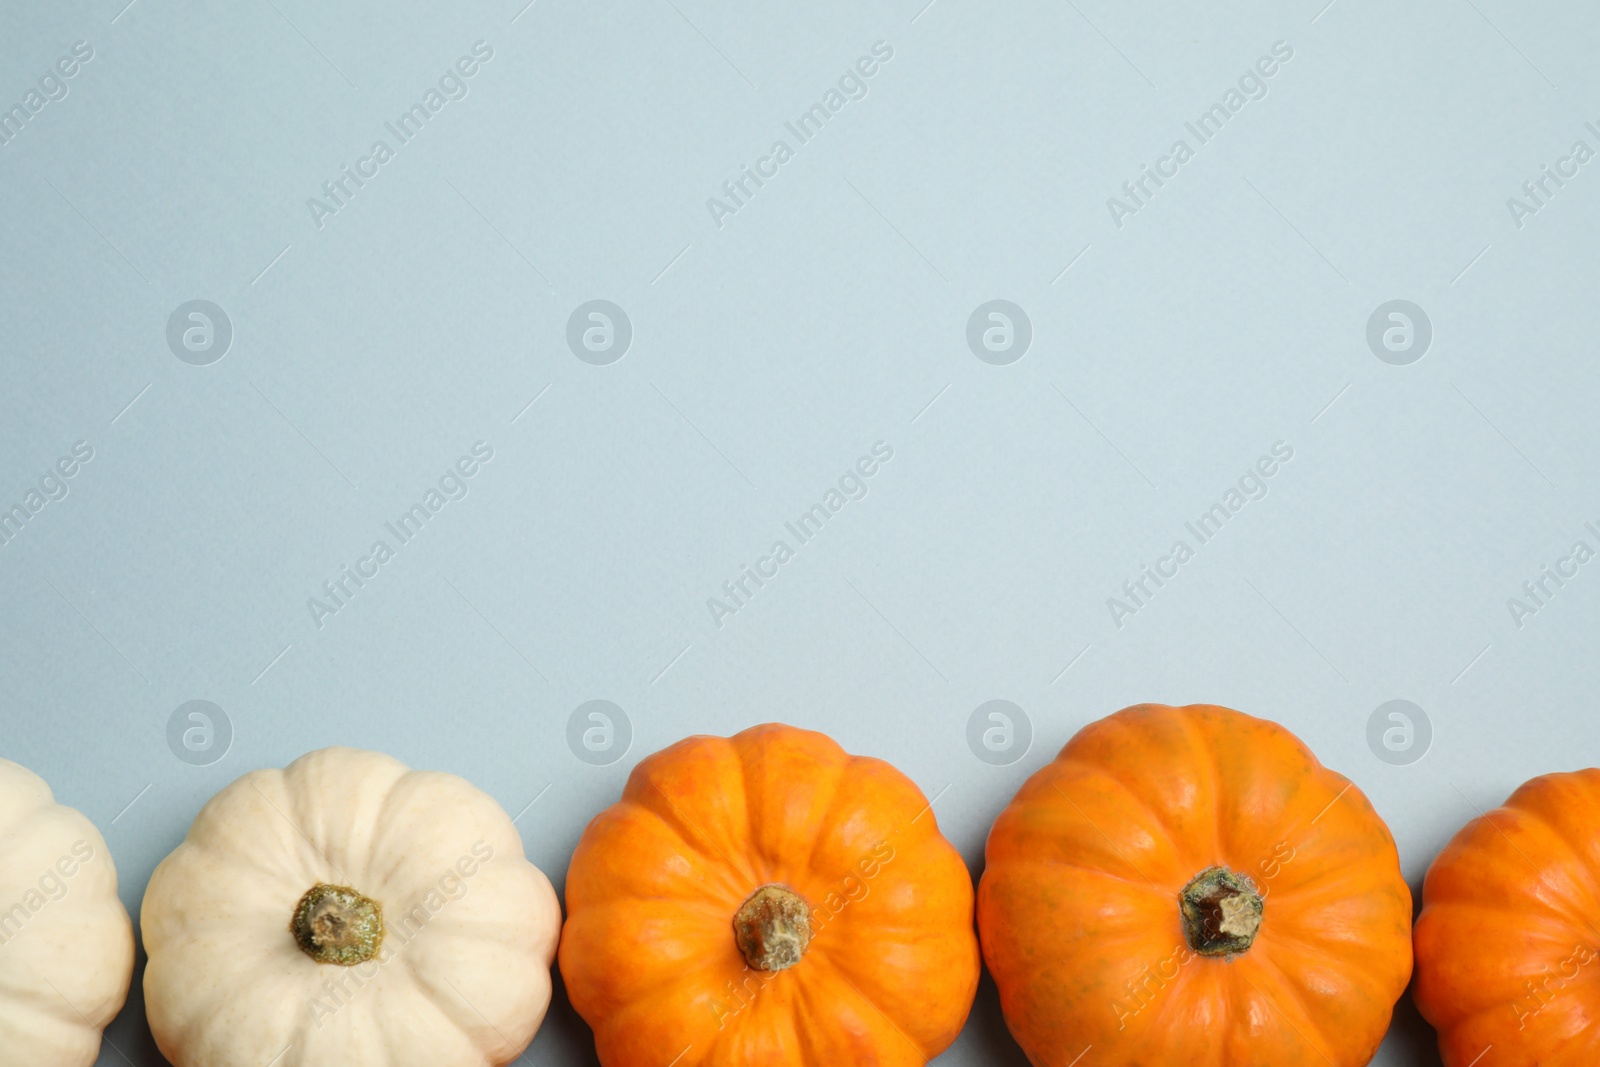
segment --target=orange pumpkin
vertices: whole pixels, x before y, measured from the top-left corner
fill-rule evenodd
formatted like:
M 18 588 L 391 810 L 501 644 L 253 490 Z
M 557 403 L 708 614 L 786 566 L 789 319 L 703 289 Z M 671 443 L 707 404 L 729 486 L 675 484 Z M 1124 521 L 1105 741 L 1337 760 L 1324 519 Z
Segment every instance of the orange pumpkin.
M 1033 1063 L 1041 1067 L 1154 1067 L 1240 1067 L 1352 1067 L 1370 1062 L 1411 972 L 1411 899 L 1389 830 L 1354 784 L 1323 766 L 1295 736 L 1275 724 L 1220 707 L 1139 705 L 1086 726 L 1023 787 L 992 828 L 978 898 L 980 938 L 1008 1024 Z
M 1540 776 L 1519 787 L 1504 805 L 1465 826 L 1437 857 L 1426 876 L 1416 934 L 1418 978 L 1414 999 L 1425 1018 L 1437 1028 L 1445 1067 L 1565 1067 L 1600 1063 L 1600 878 L 1600 769 Z
M 561 970 L 572 1004 L 593 1028 L 604 1067 L 747 1067 L 872 1065 L 918 1067 L 952 1043 L 971 1009 L 979 973 L 971 876 L 956 850 L 939 834 L 929 802 L 911 781 L 884 761 L 848 755 L 826 736 L 781 725 L 763 725 L 727 738 L 695 736 L 646 758 L 631 773 L 621 801 L 592 820 L 578 844 L 566 881 L 567 918 L 559 951 Z

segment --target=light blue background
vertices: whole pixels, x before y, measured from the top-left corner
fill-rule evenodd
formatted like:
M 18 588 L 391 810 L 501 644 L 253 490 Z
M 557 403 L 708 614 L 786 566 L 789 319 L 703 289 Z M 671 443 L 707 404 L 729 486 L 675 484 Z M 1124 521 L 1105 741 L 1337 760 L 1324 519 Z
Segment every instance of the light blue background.
M 81 39 L 95 56 L 0 154 L 0 506 L 10 507 L 80 439 L 96 456 L 0 555 L 0 754 L 36 769 L 106 832 L 129 909 L 206 798 L 241 773 L 339 742 L 467 776 L 517 813 L 529 854 L 558 883 L 587 818 L 616 797 L 634 761 L 682 736 L 780 720 L 828 730 L 850 750 L 890 758 L 929 793 L 943 829 L 978 870 L 986 828 L 1018 786 L 1084 723 L 1130 703 L 1214 701 L 1283 721 L 1366 792 L 1393 827 L 1413 887 L 1450 833 L 1533 774 L 1594 764 L 1600 564 L 1592 563 L 1519 628 L 1506 603 L 1600 519 L 1594 292 L 1600 162 L 1590 163 L 1519 229 L 1505 203 L 1600 120 L 1599 12 L 1580 3 L 1455 0 L 1181 4 L 902 2 L 744 5 L 718 0 L 511 0 L 457 4 L 73 0 L 0 12 L 0 105 L 10 106 Z M 479 439 L 496 457 L 348 606 L 317 628 L 307 602 Z M 495 53 L 453 102 L 319 230 L 305 204 L 480 39 Z M 752 601 L 717 628 L 705 604 L 880 439 L 895 457 Z M 1117 628 L 1105 605 L 1279 439 L 1295 458 L 1135 616 Z M 1120 230 L 1105 205 L 1280 40 L 1294 58 Z M 880 40 L 894 57 L 720 229 L 705 205 Z M 621 762 L 589 767 L 566 748 L 568 714 L 597 697 L 627 710 L 635 740 Z M 1416 701 L 1432 720 L 1432 750 L 1408 767 L 1380 762 L 1365 740 L 1372 710 L 1395 697 Z M 1019 763 L 991 767 L 967 749 L 967 716 L 995 697 L 1023 706 L 1036 736 Z M 193 298 L 223 306 L 236 334 L 221 362 L 191 367 L 167 349 L 167 316 Z M 596 297 L 625 308 L 635 337 L 619 363 L 591 367 L 566 348 L 568 314 Z M 237 734 L 219 763 L 190 767 L 167 749 L 167 718 L 192 698 L 220 704 Z M 964 341 L 968 314 L 995 297 L 1027 310 L 1033 346 L 1010 367 L 980 362 Z M 1366 347 L 1367 316 L 1393 298 L 1424 307 L 1435 337 L 1421 362 L 1391 367 Z M 987 982 L 950 1065 L 1020 1063 Z M 526 1059 L 539 1064 L 593 1063 L 589 1033 L 561 999 Z M 101 1064 L 158 1065 L 137 998 L 110 1029 Z M 1377 1064 L 1435 1063 L 1431 1035 L 1406 1001 Z

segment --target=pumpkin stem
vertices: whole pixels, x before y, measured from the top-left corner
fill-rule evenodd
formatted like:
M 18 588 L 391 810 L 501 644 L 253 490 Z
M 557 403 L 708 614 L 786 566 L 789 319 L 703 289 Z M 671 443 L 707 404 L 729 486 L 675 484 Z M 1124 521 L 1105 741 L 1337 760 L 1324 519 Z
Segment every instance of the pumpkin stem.
M 1247 951 L 1255 940 L 1263 919 L 1264 901 L 1248 878 L 1223 866 L 1214 866 L 1199 873 L 1179 894 L 1180 910 L 1185 934 L 1189 947 L 1198 954 L 1211 957 L 1235 955 Z
M 771 884 L 757 889 L 740 907 L 733 920 L 736 943 L 751 969 L 772 972 L 784 970 L 798 963 L 806 951 L 812 936 L 810 906 L 797 893 L 781 885 Z
M 381 905 L 349 887 L 318 884 L 305 894 L 296 905 L 291 918 L 290 930 L 301 950 L 320 964 L 332 964 L 349 967 L 365 962 L 378 955 L 385 933 Z

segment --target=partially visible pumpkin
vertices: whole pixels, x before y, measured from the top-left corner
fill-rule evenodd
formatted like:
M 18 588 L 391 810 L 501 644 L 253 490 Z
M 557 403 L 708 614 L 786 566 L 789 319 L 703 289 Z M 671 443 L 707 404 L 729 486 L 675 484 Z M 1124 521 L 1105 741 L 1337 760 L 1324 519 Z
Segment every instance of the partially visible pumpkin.
M 116 870 L 102 835 L 81 812 L 57 803 L 48 785 L 32 771 L 0 758 L 0 1062 L 9 1067 L 87 1067 L 98 1059 L 103 1030 L 124 1005 L 133 970 L 134 944 L 131 921 L 118 896 Z
M 308 754 L 282 770 L 254 770 L 208 801 L 182 844 L 159 865 L 150 882 L 140 918 L 149 959 L 144 982 L 149 1023 L 161 1052 L 178 1067 L 494 1067 L 516 1059 L 537 1031 L 551 997 L 551 965 L 560 929 L 560 908 L 547 878 L 525 858 L 515 825 L 494 800 L 455 775 L 414 770 L 378 753 L 333 747 Z
M 970 1011 L 979 974 L 971 878 L 959 854 L 939 833 L 930 803 L 908 778 L 881 760 L 850 756 L 823 734 L 766 724 L 727 738 L 693 737 L 644 759 L 630 775 L 622 800 L 593 819 L 580 840 L 566 879 L 568 915 L 560 950 L 562 975 L 573 1005 L 593 1028 L 604 1067 L 921 1067 L 953 1041 Z
M 1418 976 L 1414 998 L 1422 1014 L 1437 1030 L 1445 1067 L 1591 1067 L 1600 1061 L 1600 791 L 1600 768 L 1539 776 L 1519 787 L 1504 805 L 1468 823 L 1446 846 L 1427 872 L 1415 938 Z
M 1025 784 L 991 829 L 978 899 L 980 937 L 1008 1025 L 1034 1064 L 1046 1067 L 1243 1067 L 1356 1067 L 1370 1062 L 1411 973 L 1411 898 L 1389 830 L 1353 783 L 1322 766 L 1303 744 L 1282 726 L 1221 707 L 1139 705 L 1088 725 Z

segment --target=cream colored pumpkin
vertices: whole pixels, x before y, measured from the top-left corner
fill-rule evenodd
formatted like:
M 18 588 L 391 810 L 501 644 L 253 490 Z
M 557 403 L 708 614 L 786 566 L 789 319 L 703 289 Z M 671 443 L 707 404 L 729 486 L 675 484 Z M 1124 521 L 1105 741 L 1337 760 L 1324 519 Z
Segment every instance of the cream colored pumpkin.
M 444 773 L 413 771 L 386 755 L 335 747 L 307 754 L 283 770 L 251 771 L 206 803 L 182 844 L 154 871 L 140 917 L 149 962 L 144 980 L 148 1020 L 160 1051 L 178 1067 L 496 1067 L 515 1059 L 533 1038 L 547 1010 L 561 915 L 548 879 L 525 859 L 517 829 L 495 801 L 462 779 Z
M 37 774 L 0 758 L 0 1062 L 9 1067 L 87 1067 L 98 1059 L 102 1030 L 123 1006 L 133 973 L 134 945 L 131 921 L 118 896 L 115 867 L 101 834 L 81 812 L 56 803 L 49 787 Z

